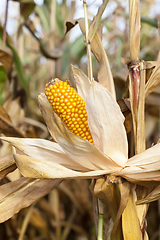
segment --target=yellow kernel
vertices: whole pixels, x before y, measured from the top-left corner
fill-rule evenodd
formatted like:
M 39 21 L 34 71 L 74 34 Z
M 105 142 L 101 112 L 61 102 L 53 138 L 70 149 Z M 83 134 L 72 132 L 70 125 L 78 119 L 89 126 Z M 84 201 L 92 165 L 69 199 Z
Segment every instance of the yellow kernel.
M 69 129 L 69 130 L 75 134 L 76 134 L 84 139 L 86 139 L 93 144 L 93 140 L 89 129 L 87 118 L 87 113 L 85 107 L 85 102 L 71 86 L 66 82 L 61 81 L 57 78 L 46 84 L 45 91 L 45 93 L 48 100 L 56 114 L 59 116 Z
M 86 136 L 89 136 L 89 132 L 87 130 L 86 132 Z

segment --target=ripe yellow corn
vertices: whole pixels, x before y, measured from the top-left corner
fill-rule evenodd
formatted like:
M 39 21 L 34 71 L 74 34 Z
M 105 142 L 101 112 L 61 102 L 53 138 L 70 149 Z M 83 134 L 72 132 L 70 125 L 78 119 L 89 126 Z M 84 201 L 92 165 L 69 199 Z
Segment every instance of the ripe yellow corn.
M 87 114 L 85 106 L 85 102 L 71 86 L 66 82 L 63 82 L 57 78 L 46 84 L 45 93 L 48 100 L 56 114 L 59 116 L 69 129 L 70 131 L 88 141 L 93 144 L 93 140 L 90 132 L 87 120 Z

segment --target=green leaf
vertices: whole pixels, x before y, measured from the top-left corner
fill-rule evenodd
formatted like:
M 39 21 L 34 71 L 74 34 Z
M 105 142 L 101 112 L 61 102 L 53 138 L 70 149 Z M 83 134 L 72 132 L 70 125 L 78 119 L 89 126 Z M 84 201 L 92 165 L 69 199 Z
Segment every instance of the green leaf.
M 50 24 L 49 13 L 46 6 L 43 4 L 42 6 L 38 6 L 38 4 L 35 9 L 35 10 L 39 17 L 46 32 L 49 33 L 50 29 Z
M 56 4 L 56 26 L 59 32 L 61 37 L 63 37 L 65 32 L 64 27 L 64 22 L 61 10 L 61 6 L 57 1 Z
M 5 69 L 4 66 L 0 65 L 0 105 L 4 104 L 3 103 L 3 98 L 2 94 L 3 92 L 4 86 L 6 79 L 7 74 Z
M 27 94 L 29 94 L 29 82 L 23 71 L 23 67 L 19 57 L 16 51 L 13 47 L 10 46 L 11 49 L 13 53 L 13 59 L 17 73 L 18 78 L 20 83 L 22 87 L 26 90 Z
M 80 55 L 82 51 L 83 52 L 85 48 L 85 45 L 83 39 L 83 35 L 81 35 L 72 43 L 71 52 L 70 51 L 71 56 L 75 56 L 78 57 L 79 53 Z

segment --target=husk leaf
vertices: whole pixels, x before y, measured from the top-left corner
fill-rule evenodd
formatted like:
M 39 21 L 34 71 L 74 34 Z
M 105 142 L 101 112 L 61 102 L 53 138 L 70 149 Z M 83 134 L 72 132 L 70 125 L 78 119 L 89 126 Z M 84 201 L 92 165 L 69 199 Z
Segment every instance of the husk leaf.
M 142 236 L 141 232 L 140 225 L 137 214 L 135 202 L 134 197 L 132 192 L 130 192 L 129 199 L 127 204 L 122 214 L 122 228 L 124 240 L 142 240 Z

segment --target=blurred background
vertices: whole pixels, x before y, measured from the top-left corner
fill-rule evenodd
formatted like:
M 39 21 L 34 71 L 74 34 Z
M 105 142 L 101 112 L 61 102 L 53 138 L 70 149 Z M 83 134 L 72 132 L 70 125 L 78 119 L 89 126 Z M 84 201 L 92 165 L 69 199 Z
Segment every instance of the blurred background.
M 83 72 L 87 74 L 87 62 L 86 49 L 82 34 L 78 25 L 65 34 L 66 30 L 65 23 L 67 21 L 84 17 L 83 6 L 83 1 L 78 0 L 74 1 L 60 0 L 15 0 L 11 1 L 1 0 L 0 3 L 0 104 L 6 112 L 5 113 L 12 123 L 12 132 L 0 125 L 0 133 L 9 136 L 20 136 L 50 139 L 48 131 L 39 109 L 36 98 L 39 92 L 44 91 L 45 85 L 50 79 L 57 77 L 62 80 L 69 79 L 73 87 L 75 86 L 72 78 L 70 66 L 72 64 L 80 68 Z M 86 180 L 66 180 L 45 197 L 36 202 L 22 238 L 20 234 L 23 224 L 29 208 L 23 209 L 9 220 L 4 223 L 0 224 L 0 239 L 19 240 L 23 239 L 36 240 L 64 240 L 68 239 L 81 240 L 96 240 L 96 234 L 92 201 L 92 197 L 89 189 L 90 181 Z M 129 32 L 129 28 L 128 1 L 120 0 L 110 0 L 100 22 L 103 23 L 102 42 L 109 59 L 110 64 L 116 87 L 117 99 L 123 98 L 126 95 L 128 68 L 122 64 L 121 58 L 129 58 L 129 46 L 128 42 Z M 141 2 L 141 44 L 140 59 L 147 61 L 155 61 L 158 56 L 160 45 L 160 32 L 158 27 L 160 20 L 160 4 L 159 0 L 147 0 Z M 146 134 L 147 148 L 154 144 L 159 140 L 160 132 L 160 86 L 146 99 Z M 147 218 L 148 224 L 148 232 L 151 240 L 156 240 L 160 239 L 160 212 L 159 201 L 151 203 Z M 96 0 L 88 0 L 88 13 L 90 20 L 95 16 L 102 1 Z M 0 143 L 0 158 L 11 153 L 11 147 L 6 143 Z M 1 181 L 1 185 L 19 178 L 21 174 L 16 170 Z M 98 64 L 95 58 L 93 57 L 94 77 L 97 81 Z

